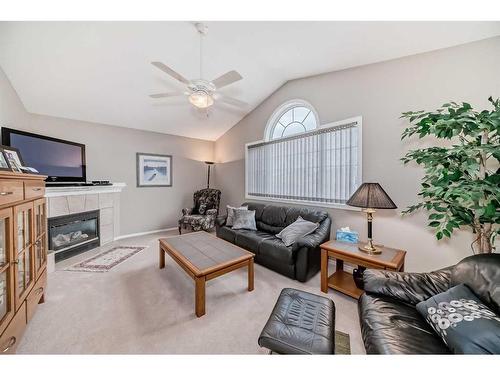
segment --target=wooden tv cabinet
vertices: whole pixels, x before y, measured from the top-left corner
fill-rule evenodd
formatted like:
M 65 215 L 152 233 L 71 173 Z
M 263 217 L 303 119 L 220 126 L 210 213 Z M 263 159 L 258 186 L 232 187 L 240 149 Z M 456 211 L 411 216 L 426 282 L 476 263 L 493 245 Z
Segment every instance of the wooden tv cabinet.
M 47 280 L 47 222 L 45 194 L 45 181 L 46 176 L 0 171 L 0 354 L 11 354 L 15 352 L 25 329 L 33 316 L 38 304 L 44 302 L 44 298 Z

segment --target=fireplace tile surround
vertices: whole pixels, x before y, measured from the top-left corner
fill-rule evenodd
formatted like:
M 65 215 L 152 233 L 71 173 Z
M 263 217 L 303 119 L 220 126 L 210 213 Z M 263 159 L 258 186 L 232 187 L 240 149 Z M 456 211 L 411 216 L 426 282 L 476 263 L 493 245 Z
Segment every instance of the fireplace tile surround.
M 120 193 L 126 185 L 123 183 L 116 183 L 109 186 L 62 187 L 47 187 L 45 196 L 47 200 L 47 217 L 51 218 L 92 211 L 99 210 L 99 222 L 100 244 L 103 245 L 112 241 L 119 235 L 120 222 L 119 218 L 120 212 Z

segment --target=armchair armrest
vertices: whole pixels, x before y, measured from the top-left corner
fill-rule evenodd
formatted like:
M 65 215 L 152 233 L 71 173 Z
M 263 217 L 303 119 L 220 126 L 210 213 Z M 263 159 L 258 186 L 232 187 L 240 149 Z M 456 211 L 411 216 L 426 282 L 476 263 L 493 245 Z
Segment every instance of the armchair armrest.
M 221 227 L 225 225 L 227 217 L 227 215 L 220 215 L 222 216 L 218 216 L 215 221 L 217 227 Z
M 322 221 L 320 225 L 314 232 L 299 239 L 298 239 L 296 243 L 298 247 L 302 247 L 313 248 L 317 247 L 325 241 L 329 240 L 330 232 L 331 221 L 329 217 Z
M 182 210 L 182 214 L 183 216 L 188 215 L 190 215 L 192 213 L 193 209 L 191 208 L 183 208 Z
M 368 269 L 363 272 L 364 290 L 367 292 L 388 296 L 410 304 L 414 305 L 449 289 L 450 284 L 451 266 L 437 271 L 426 273 L 411 273 Z

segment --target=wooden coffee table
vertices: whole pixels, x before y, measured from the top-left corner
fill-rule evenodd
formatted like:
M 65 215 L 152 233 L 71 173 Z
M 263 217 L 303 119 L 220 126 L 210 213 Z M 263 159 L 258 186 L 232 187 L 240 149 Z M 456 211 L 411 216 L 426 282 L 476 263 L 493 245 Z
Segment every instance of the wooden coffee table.
M 381 248 L 382 253 L 371 255 L 358 249 L 361 244 L 354 244 L 332 240 L 321 245 L 321 291 L 327 293 L 329 287 L 348 295 L 354 298 L 358 299 L 364 291 L 356 286 L 352 274 L 343 270 L 344 261 L 362 268 L 382 269 L 402 272 L 404 269 L 404 263 L 406 251 L 377 245 Z M 332 258 L 336 260 L 336 270 L 332 275 L 328 276 L 328 258 Z
M 206 282 L 219 276 L 243 267 L 248 267 L 248 291 L 254 290 L 254 254 L 206 232 L 195 232 L 191 233 L 159 240 L 159 269 L 165 268 L 165 253 L 169 254 L 172 259 L 176 261 L 179 265 L 195 282 L 195 312 L 197 317 L 202 317 L 205 313 L 205 286 Z

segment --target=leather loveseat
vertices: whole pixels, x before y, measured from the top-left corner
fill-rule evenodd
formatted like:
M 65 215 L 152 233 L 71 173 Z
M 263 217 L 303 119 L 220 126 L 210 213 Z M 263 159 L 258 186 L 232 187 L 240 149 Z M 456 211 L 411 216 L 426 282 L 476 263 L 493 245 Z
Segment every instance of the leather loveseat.
M 218 217 L 216 221 L 216 232 L 218 237 L 254 253 L 256 262 L 290 278 L 305 282 L 317 273 L 320 269 L 321 254 L 319 244 L 329 240 L 331 221 L 327 212 L 312 209 L 256 203 L 243 203 L 250 210 L 256 210 L 255 214 L 257 231 L 243 229 L 235 230 L 225 225 L 226 216 Z M 293 223 L 300 216 L 306 220 L 319 223 L 318 229 L 314 232 L 301 238 L 295 243 L 288 247 L 275 235 L 287 226 Z
M 468 257 L 464 259 L 456 265 L 430 273 L 410 273 L 375 270 L 366 270 L 363 276 L 365 292 L 358 301 L 360 323 L 365 349 L 368 354 L 446 354 L 451 352 L 433 329 L 416 310 L 416 304 L 459 284 L 465 284 L 493 311 L 500 315 L 500 254 L 481 254 Z

